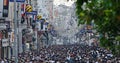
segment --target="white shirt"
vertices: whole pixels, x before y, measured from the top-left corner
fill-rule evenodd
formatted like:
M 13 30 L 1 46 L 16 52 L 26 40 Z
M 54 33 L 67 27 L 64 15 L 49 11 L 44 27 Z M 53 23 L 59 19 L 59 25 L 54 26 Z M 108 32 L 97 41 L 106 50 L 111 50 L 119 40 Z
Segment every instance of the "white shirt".
M 2 59 L 1 63 L 5 63 Z
M 28 62 L 31 63 L 32 63 L 32 61 Z

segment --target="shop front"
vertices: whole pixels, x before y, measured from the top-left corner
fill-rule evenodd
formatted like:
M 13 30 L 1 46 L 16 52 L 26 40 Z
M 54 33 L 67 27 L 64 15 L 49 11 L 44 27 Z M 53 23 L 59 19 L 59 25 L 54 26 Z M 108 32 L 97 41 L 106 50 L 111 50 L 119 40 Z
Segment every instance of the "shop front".
M 2 58 L 8 58 L 9 56 L 9 40 L 7 39 L 2 39 L 2 56 L 1 54 Z

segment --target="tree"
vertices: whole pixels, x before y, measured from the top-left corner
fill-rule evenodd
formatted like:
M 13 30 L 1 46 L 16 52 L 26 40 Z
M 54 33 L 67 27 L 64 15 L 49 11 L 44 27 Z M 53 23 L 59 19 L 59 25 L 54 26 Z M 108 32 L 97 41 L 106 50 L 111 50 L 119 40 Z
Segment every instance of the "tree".
M 102 35 L 100 38 L 100 45 L 104 47 L 108 48 L 114 52 L 112 53 L 118 54 L 120 55 L 120 51 L 119 50 L 119 54 L 118 51 L 116 51 L 116 48 L 119 48 L 116 46 L 120 46 L 120 45 L 116 45 L 116 42 L 119 40 L 114 39 L 119 36 L 120 36 L 120 4 L 119 6 L 120 0 L 77 0 L 76 3 L 76 13 L 78 17 L 79 21 L 78 20 L 78 25 L 81 24 L 86 24 L 84 23 L 90 24 L 93 19 L 95 21 L 93 22 L 97 25 L 95 27 L 98 32 Z

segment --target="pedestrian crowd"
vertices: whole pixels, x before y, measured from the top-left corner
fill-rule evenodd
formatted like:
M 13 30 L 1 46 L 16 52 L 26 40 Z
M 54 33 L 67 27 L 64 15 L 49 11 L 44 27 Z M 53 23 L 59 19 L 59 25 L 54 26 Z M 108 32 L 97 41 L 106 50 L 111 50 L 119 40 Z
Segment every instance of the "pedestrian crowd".
M 28 52 L 21 54 L 19 54 L 18 62 L 21 63 L 120 63 L 120 58 L 115 57 L 111 52 L 111 51 L 108 50 L 97 46 L 79 45 L 81 44 L 74 44 L 72 45 L 54 45 L 46 47 L 42 47 L 41 46 L 40 51 L 36 51 Z

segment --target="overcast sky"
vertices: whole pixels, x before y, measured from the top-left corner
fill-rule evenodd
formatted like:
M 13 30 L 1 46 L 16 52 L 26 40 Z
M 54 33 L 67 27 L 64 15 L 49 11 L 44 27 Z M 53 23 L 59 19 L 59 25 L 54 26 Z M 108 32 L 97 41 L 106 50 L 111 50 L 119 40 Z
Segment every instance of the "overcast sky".
M 74 2 L 70 0 L 68 3 L 67 0 L 54 0 L 54 5 L 58 5 L 62 4 L 67 6 L 71 6 Z

